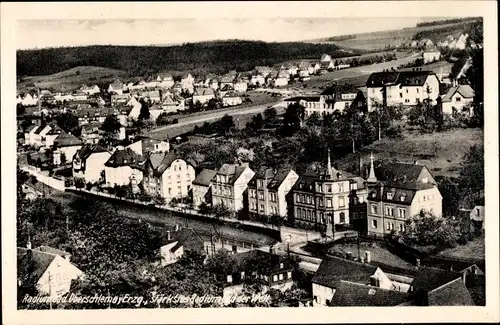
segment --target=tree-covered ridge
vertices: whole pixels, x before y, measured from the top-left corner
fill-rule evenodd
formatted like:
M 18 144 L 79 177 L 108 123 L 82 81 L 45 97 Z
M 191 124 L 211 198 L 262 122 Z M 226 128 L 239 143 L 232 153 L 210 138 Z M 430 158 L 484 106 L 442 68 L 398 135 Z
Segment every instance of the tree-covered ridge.
M 287 60 L 307 58 L 317 58 L 326 53 L 334 57 L 345 56 L 345 52 L 340 51 L 335 44 L 317 44 L 298 42 L 274 42 L 270 43 L 258 41 L 230 40 L 209 42 L 189 43 L 173 46 L 93 46 L 52 48 L 32 50 L 21 50 L 17 52 L 17 70 L 18 76 L 48 75 L 79 66 L 97 66 L 124 70 L 133 75 L 146 75 L 152 73 L 166 71 L 190 71 L 196 74 L 208 72 L 223 73 L 231 69 L 242 70 L 250 70 L 259 65 L 271 65 Z

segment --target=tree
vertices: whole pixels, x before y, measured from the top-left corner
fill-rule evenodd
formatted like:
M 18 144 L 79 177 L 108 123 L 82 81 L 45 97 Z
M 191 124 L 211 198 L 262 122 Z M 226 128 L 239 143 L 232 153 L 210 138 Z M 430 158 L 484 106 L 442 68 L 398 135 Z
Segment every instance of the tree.
M 103 130 L 108 138 L 113 138 L 119 131 L 122 126 L 118 119 L 115 115 L 108 115 L 101 126 L 101 130 Z
M 20 103 L 17 103 L 16 108 L 16 113 L 19 117 L 19 115 L 24 115 L 26 111 L 24 106 Z
M 464 156 L 461 166 L 458 179 L 458 183 L 462 196 L 463 204 L 466 205 L 466 204 L 470 205 L 474 204 L 474 201 L 478 199 L 484 191 L 485 185 L 484 168 L 484 149 L 479 146 L 475 145 L 470 147 L 469 151 Z
M 168 115 L 164 112 L 160 114 L 156 120 L 156 124 L 159 126 L 167 125 L 171 123 L 170 122 L 168 118 Z
M 299 130 L 302 126 L 302 122 L 305 117 L 305 107 L 299 103 L 295 102 L 288 106 L 285 112 L 283 119 L 283 123 L 282 130 L 285 135 L 292 135 Z
M 67 132 L 71 132 L 73 134 L 77 136 L 79 136 L 81 129 L 79 125 L 78 117 L 68 112 L 58 115 L 56 118 L 57 125 Z
M 263 128 L 264 124 L 264 120 L 263 119 L 262 114 L 258 113 L 258 114 L 253 116 L 251 122 L 247 123 L 246 128 L 251 132 L 255 132 Z
M 268 107 L 264 112 L 264 116 L 265 120 L 269 122 L 274 120 L 277 116 L 277 112 L 276 108 L 272 107 Z
M 233 129 L 234 129 L 235 125 L 233 118 L 233 117 L 227 114 L 226 114 L 220 119 L 218 124 L 220 129 L 225 135 Z
M 145 101 L 141 100 L 140 105 L 141 103 L 141 107 L 140 112 L 138 118 L 140 120 L 149 120 L 151 115 L 150 116 L 149 106 Z

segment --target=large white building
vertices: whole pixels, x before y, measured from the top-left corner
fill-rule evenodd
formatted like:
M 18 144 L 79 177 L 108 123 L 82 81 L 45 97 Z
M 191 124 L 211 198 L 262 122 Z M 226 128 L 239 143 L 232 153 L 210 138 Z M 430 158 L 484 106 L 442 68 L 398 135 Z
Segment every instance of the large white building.
M 232 212 L 236 212 L 243 208 L 244 194 L 249 182 L 256 173 L 249 168 L 248 164 L 224 164 L 217 172 L 215 176 L 212 180 L 213 181 L 212 188 L 212 202 L 213 206 L 222 205 L 226 207 Z
M 79 150 L 76 153 L 73 159 L 73 178 L 82 178 L 85 183 L 97 183 L 104 179 L 103 175 L 105 164 L 111 156 L 111 153 L 106 148 L 93 144 L 87 144 Z
M 414 106 L 426 99 L 430 99 L 432 104 L 436 104 L 436 100 L 439 96 L 439 79 L 434 72 L 426 71 L 408 71 L 402 72 L 392 71 L 390 72 L 380 72 L 371 74 L 366 84 L 367 90 L 367 106 L 369 112 L 373 111 L 377 105 L 397 106 L 395 105 Z
M 121 146 L 118 146 L 114 152 L 105 164 L 104 167 L 104 183 L 106 187 L 125 186 L 130 184 L 134 187 L 138 185 L 142 181 L 143 175 L 140 163 L 143 162 L 143 158 L 135 153 L 132 149 Z

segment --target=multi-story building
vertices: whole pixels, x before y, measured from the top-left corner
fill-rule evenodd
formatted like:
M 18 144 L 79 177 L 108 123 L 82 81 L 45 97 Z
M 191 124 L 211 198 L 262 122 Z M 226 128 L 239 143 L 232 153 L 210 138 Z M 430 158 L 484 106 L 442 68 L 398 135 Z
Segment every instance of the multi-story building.
M 289 193 L 299 177 L 292 169 L 282 169 L 277 171 L 265 167 L 258 170 L 254 176 L 248 184 L 248 208 L 250 213 L 270 216 L 273 215 L 278 215 L 282 217 L 286 217 L 288 212 L 287 198 Z
M 247 188 L 248 183 L 256 173 L 250 169 L 247 163 L 243 163 L 241 164 L 223 164 L 221 168 L 217 170 L 216 174 L 212 180 L 213 183 L 212 188 L 212 202 L 213 206 L 220 205 L 227 207 L 230 211 L 235 212 L 241 210 L 244 206 L 244 193 Z
M 141 156 L 137 155 L 134 151 L 129 148 L 125 148 L 122 146 L 118 146 L 114 152 L 105 164 L 104 171 L 104 178 L 106 187 L 132 185 L 132 187 L 137 189 L 138 184 L 142 181 L 143 173 L 140 164 L 143 160 Z
M 179 156 L 173 152 L 165 153 L 164 151 L 150 154 L 142 166 L 143 172 L 143 186 L 146 193 L 154 197 L 159 196 L 164 198 L 167 203 L 174 198 L 179 199 L 187 196 L 191 188 L 192 183 L 195 178 L 195 171 L 193 167 Z
M 362 179 L 336 169 L 332 167 L 329 156 L 326 168 L 318 168 L 308 171 L 300 177 L 293 187 L 293 218 L 296 223 L 304 223 L 326 229 L 328 235 L 335 231 L 335 225 L 349 225 L 349 203 L 352 190 L 356 190 L 358 196 L 363 197 L 367 194 L 364 188 Z
M 320 95 L 302 96 L 290 98 L 285 100 L 286 106 L 297 102 L 305 107 L 305 113 L 306 117 L 310 116 L 315 113 L 316 113 L 320 116 L 331 114 L 337 110 L 341 112 L 350 107 L 355 102 L 357 107 L 363 107 L 367 102 L 361 90 L 349 85 L 334 85 L 324 90 Z
M 91 144 L 87 144 L 77 151 L 73 159 L 73 178 L 83 178 L 85 183 L 95 183 L 103 180 L 104 164 L 108 161 L 112 154 L 105 148 L 98 145 Z
M 170 151 L 170 144 L 168 140 L 161 140 L 147 137 L 143 136 L 137 136 L 133 139 L 131 144 L 126 147 L 132 150 L 137 154 L 141 156 L 145 156 L 151 153 L 155 153 L 160 152 L 166 153 Z
M 211 206 L 212 202 L 212 180 L 216 174 L 216 170 L 207 169 L 203 169 L 196 177 L 192 183 L 192 187 L 193 201 L 195 207 L 199 207 L 200 204 L 205 203 Z
M 373 156 L 371 156 L 370 174 L 367 180 L 369 189 L 368 198 L 367 225 L 368 233 L 377 236 L 384 236 L 389 235 L 394 231 L 404 231 L 406 222 L 410 218 L 416 215 L 422 210 L 430 212 L 438 216 L 442 216 L 442 197 L 435 181 L 428 169 L 424 166 L 416 164 L 392 163 L 381 165 L 376 168 L 374 167 Z
M 379 72 L 371 74 L 366 84 L 367 90 L 367 105 L 369 113 L 375 109 L 375 105 L 394 106 L 398 105 L 409 106 L 414 106 L 426 99 L 431 100 L 432 104 L 436 104 L 436 100 L 439 96 L 439 87 L 440 81 L 436 74 L 430 71 L 405 71 L 403 72 L 393 71 L 387 72 Z

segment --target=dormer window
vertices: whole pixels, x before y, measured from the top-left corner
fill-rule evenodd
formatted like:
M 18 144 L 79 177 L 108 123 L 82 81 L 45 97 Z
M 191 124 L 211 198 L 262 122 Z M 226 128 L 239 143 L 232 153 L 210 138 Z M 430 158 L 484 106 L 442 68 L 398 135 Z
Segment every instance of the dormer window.
M 280 269 L 283 269 L 284 267 L 284 263 L 280 263 Z
M 400 201 L 403 202 L 404 202 L 406 198 L 406 196 L 404 193 L 402 196 L 401 194 Z
M 388 192 L 387 194 L 387 198 L 388 200 L 392 200 L 393 196 L 393 193 L 392 192 Z
M 124 162 L 125 165 L 127 162 L 127 160 L 125 158 L 123 162 Z

